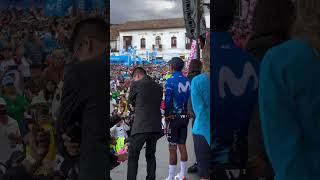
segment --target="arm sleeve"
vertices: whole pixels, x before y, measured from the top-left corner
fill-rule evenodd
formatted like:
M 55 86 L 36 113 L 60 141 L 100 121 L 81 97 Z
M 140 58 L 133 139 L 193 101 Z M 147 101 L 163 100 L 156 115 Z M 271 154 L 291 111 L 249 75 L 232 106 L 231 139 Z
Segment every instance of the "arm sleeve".
M 292 96 L 292 88 L 289 88 L 293 81 L 298 81 L 300 74 L 292 73 L 288 76 L 290 69 L 279 68 L 279 64 L 272 64 L 271 62 L 275 57 L 267 54 L 264 59 L 261 67 L 260 78 L 259 98 L 261 122 L 262 129 L 267 153 L 272 163 L 272 165 L 279 179 L 315 179 L 319 176 L 320 162 L 320 158 L 319 149 L 305 142 L 304 139 L 300 122 L 306 121 L 310 121 L 310 119 L 302 119 L 299 115 L 299 111 Z M 319 98 L 317 103 L 311 103 L 309 108 L 315 108 L 311 106 L 319 105 Z
M 165 111 L 164 115 L 167 116 L 171 115 L 170 114 L 170 109 L 173 107 L 171 107 L 172 105 L 173 88 L 171 83 L 170 80 L 167 80 L 166 84 L 165 85 Z
M 116 125 L 115 125 L 111 128 L 110 129 L 110 133 L 111 137 L 115 137 L 116 133 Z
M 7 129 L 7 133 L 9 134 L 13 134 L 19 136 L 20 136 L 20 132 L 19 127 L 17 122 L 15 122 L 11 124 Z
M 198 99 L 198 92 L 197 85 L 197 81 L 194 79 L 191 83 L 191 91 L 190 98 L 192 103 L 193 101 L 192 105 L 190 102 L 191 106 L 191 108 L 192 108 L 194 112 L 198 112 L 198 108 L 197 110 L 198 107 L 196 106 Z
M 135 101 L 137 93 L 136 90 L 136 83 L 133 82 L 130 87 L 130 90 L 128 100 L 128 105 L 131 104 L 133 106 L 135 106 Z
M 58 144 L 59 150 L 64 153 L 64 147 L 62 139 L 62 134 L 65 132 L 66 128 L 73 124 L 75 120 L 80 120 L 82 112 L 81 111 L 80 89 L 79 80 L 78 74 L 75 67 L 68 67 L 68 69 L 64 77 L 64 85 L 63 83 L 61 102 L 59 118 L 58 117 L 57 124 L 58 128 L 57 129 L 57 139 L 59 140 L 60 144 Z

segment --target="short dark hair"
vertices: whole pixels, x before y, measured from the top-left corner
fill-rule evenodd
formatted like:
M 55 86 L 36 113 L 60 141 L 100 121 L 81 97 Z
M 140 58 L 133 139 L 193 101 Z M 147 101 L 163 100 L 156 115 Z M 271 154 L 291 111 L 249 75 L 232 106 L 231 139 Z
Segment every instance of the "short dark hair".
M 181 72 L 183 70 L 184 66 L 184 61 L 179 57 L 173 57 L 169 63 L 174 70 L 174 71 Z
M 80 38 L 91 37 L 103 42 L 107 42 L 109 37 L 109 35 L 107 31 L 109 27 L 107 23 L 104 19 L 97 17 L 91 17 L 89 18 L 88 18 L 81 20 L 75 24 L 71 37 L 70 42 L 70 48 L 73 50 L 75 44 L 78 40 Z
M 202 67 L 202 62 L 200 60 L 194 59 L 190 61 L 189 66 L 189 73 L 195 73 L 193 72 L 199 73 L 197 72 L 201 73 Z
M 132 73 L 132 77 L 133 77 L 138 74 L 142 75 L 146 75 L 147 73 L 145 69 L 141 67 L 136 67 Z
M 235 2 L 235 0 L 215 0 L 211 3 L 210 4 L 210 11 L 214 12 L 213 18 L 212 23 L 213 21 L 212 27 L 212 31 L 224 32 L 229 30 L 234 21 L 236 5 Z
M 296 9 L 294 3 L 290 0 L 259 0 L 256 5 L 252 22 L 253 30 L 253 36 L 270 35 L 276 35 L 280 38 L 284 38 L 284 40 L 289 39 L 289 34 L 292 27 L 296 18 Z

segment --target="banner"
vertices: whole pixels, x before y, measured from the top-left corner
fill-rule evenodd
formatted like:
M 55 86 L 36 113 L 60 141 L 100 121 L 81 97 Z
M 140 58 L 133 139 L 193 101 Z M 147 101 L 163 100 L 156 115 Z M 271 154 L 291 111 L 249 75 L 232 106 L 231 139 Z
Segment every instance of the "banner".
M 48 16 L 64 16 L 70 13 L 71 13 L 72 6 L 73 4 L 73 0 L 47 0 L 45 6 L 45 15 Z
M 0 9 L 11 8 L 25 9 L 28 8 L 43 8 L 46 0 L 0 0 Z
M 104 10 L 105 5 L 105 1 L 103 0 L 74 0 L 78 3 L 76 3 L 76 7 L 77 7 L 83 12 L 89 12 L 97 10 L 100 12 L 103 12 Z

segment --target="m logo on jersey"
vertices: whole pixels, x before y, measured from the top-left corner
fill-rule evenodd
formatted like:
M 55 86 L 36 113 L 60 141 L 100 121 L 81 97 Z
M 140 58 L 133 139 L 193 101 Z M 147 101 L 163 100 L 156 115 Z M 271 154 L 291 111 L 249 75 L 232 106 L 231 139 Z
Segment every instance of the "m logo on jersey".
M 242 77 L 238 80 L 235 75 L 230 68 L 229 68 L 225 66 L 222 67 L 219 73 L 219 93 L 220 97 L 224 98 L 226 96 L 225 87 L 226 84 L 229 88 L 231 93 L 235 96 L 240 96 L 244 94 L 246 92 L 248 83 L 251 77 L 255 78 L 254 79 L 254 85 L 253 90 L 257 89 L 258 87 L 258 77 L 256 72 L 253 66 L 250 62 L 247 62 L 244 67 Z
M 178 91 L 179 93 L 183 92 L 183 93 L 187 92 L 190 88 L 190 82 L 188 81 L 187 80 L 186 85 L 184 85 L 180 82 L 179 81 L 178 87 Z

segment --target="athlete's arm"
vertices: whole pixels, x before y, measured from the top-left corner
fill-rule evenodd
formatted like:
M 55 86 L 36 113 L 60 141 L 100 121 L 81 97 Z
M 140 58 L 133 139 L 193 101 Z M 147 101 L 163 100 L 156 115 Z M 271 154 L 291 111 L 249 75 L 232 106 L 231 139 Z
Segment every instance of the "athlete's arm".
M 165 114 L 164 112 L 165 117 L 168 117 L 170 115 L 170 111 L 172 103 L 173 95 L 173 89 L 172 84 L 170 80 L 167 80 L 166 84 L 165 85 Z
M 136 92 L 136 86 L 134 82 L 131 84 L 128 100 L 128 104 L 133 105 L 131 106 L 135 107 L 135 102 L 137 93 Z

